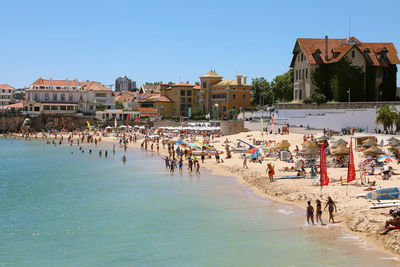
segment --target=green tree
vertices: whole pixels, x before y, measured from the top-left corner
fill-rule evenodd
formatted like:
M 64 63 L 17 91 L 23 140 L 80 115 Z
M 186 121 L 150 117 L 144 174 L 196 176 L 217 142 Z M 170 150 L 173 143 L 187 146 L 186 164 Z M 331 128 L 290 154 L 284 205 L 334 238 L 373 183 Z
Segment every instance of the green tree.
M 253 105 L 257 105 L 272 104 L 274 101 L 274 94 L 273 92 L 270 84 L 265 78 L 261 77 L 262 78 L 258 78 L 252 79 L 252 87 L 251 102 Z
M 387 106 L 388 105 L 384 106 L 378 110 L 376 119 L 376 123 L 382 124 L 384 128 L 384 130 L 390 130 L 393 128 L 393 124 L 396 122 L 397 124 L 397 120 L 396 120 L 398 116 L 397 110 L 393 107 Z
M 293 69 L 291 69 L 285 73 L 281 75 L 276 76 L 272 81 L 271 84 L 272 90 L 274 94 L 274 99 L 276 100 L 288 102 L 293 100 L 293 92 L 294 88 L 293 81 Z
M 96 110 L 99 111 L 103 111 L 107 109 L 107 107 L 105 105 L 101 104 L 97 104 L 96 106 Z
M 116 109 L 124 109 L 123 103 L 118 101 L 115 102 L 116 106 Z
M 316 104 L 326 103 L 327 101 L 327 99 L 325 95 L 318 90 L 316 90 L 312 92 L 309 97 L 304 99 L 303 102 L 307 104 L 310 103 L 318 103 Z
M 196 107 L 192 109 L 191 114 L 191 118 L 194 119 L 204 119 L 205 117 L 205 113 L 202 108 L 198 107 Z

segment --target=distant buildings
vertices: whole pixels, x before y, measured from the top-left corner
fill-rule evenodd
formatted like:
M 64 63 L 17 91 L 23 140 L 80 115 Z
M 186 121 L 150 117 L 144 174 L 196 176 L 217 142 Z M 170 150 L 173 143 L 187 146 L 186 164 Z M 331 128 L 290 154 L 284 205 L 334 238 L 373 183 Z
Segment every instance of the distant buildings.
M 13 87 L 7 84 L 0 84 L 0 109 L 4 109 L 6 106 L 10 104 L 10 102 L 13 98 L 13 94 L 15 90 Z
M 26 91 L 25 96 L 25 112 L 30 113 L 69 114 L 73 114 L 78 112 L 88 114 L 95 114 L 97 106 L 103 106 L 106 108 L 115 108 L 115 104 L 112 92 L 110 89 L 95 81 L 89 81 L 81 82 L 76 79 L 74 80 L 62 80 L 44 79 L 40 78 L 33 82 Z
M 134 82 L 126 76 L 122 76 L 118 78 L 117 78 L 115 82 L 115 91 L 128 91 L 135 90 L 137 89 L 135 80 Z
M 400 64 L 396 49 L 392 43 L 365 43 L 358 40 L 354 37 L 343 39 L 329 39 L 326 35 L 325 39 L 298 38 L 293 49 L 293 57 L 290 65 L 294 71 L 294 100 L 301 101 L 308 97 L 318 87 L 313 82 L 311 77 L 313 72 L 322 65 L 332 65 L 339 62 L 345 58 L 350 62 L 352 66 L 356 66 L 360 68 L 364 74 L 363 88 L 360 88 L 363 96 L 361 101 L 378 101 L 382 100 L 387 101 L 394 99 L 396 91 L 396 75 L 397 69 L 396 64 Z M 347 98 L 347 87 L 344 93 L 341 98 Z M 335 73 L 330 73 L 330 75 L 335 75 Z

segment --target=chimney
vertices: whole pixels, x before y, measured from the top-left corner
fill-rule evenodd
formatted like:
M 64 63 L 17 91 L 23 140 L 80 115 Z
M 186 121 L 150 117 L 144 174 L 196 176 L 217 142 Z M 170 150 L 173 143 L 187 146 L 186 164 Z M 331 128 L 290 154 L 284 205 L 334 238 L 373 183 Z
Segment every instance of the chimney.
M 247 76 L 243 76 L 243 84 L 246 84 Z
M 325 54 L 325 61 L 328 61 L 328 36 L 325 36 L 325 52 L 324 50 Z
M 236 75 L 237 79 L 237 84 L 240 85 L 241 83 L 241 81 L 242 75 Z
M 53 82 L 51 77 L 50 79 L 50 88 L 52 91 L 53 87 Z

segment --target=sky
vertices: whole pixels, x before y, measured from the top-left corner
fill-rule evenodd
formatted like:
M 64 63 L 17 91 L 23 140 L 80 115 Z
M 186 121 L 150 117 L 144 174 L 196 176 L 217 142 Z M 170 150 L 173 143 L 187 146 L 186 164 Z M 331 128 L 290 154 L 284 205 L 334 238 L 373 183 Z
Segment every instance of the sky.
M 349 34 L 349 20 L 351 16 L 351 35 L 365 42 L 392 42 L 400 50 L 400 23 L 398 17 L 400 1 L 395 0 L 382 2 L 376 1 L 294 1 L 216 0 L 120 1 L 116 0 L 102 1 L 60 1 L 12 1 L 0 0 L 1 17 L 0 22 L 0 84 L 6 83 L 18 88 L 28 86 L 38 78 L 94 80 L 106 85 L 115 83 L 117 77 L 126 75 L 139 84 L 152 81 L 195 82 L 212 68 L 225 79 L 235 79 L 236 74 L 248 75 L 248 82 L 253 78 L 264 77 L 269 81 L 288 70 L 291 61 L 293 48 L 297 38 L 323 38 L 327 35 L 331 38 L 346 38 Z M 398 73 L 397 84 L 400 85 L 400 77 Z

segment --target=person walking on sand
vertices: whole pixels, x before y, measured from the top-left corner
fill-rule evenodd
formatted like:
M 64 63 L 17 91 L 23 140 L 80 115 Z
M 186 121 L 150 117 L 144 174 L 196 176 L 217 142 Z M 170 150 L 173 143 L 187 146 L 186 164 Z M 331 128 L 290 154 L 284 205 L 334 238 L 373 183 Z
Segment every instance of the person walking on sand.
M 328 200 L 324 209 L 325 212 L 326 207 L 328 207 L 329 215 L 329 222 L 335 223 L 333 213 L 333 211 L 337 212 L 337 208 L 334 201 L 330 198 L 332 197 L 328 197 Z
M 311 201 L 308 201 L 307 203 L 308 205 L 306 211 L 306 216 L 308 225 L 310 222 L 308 221 L 312 220 L 311 221 L 314 226 L 314 209 L 312 205 L 311 206 Z
M 317 224 L 319 220 L 322 226 L 323 225 L 324 225 L 322 221 L 322 207 L 321 202 L 318 198 L 316 201 L 316 222 Z
M 271 183 L 272 181 L 273 183 L 273 177 L 275 173 L 274 170 L 274 166 L 270 163 L 268 163 L 267 166 L 267 173 L 269 177 Z
M 200 175 L 200 165 L 198 161 L 195 163 L 197 163 L 196 166 L 196 175 Z
M 244 168 L 248 169 L 247 162 L 247 158 L 245 154 L 244 155 L 243 168 Z

